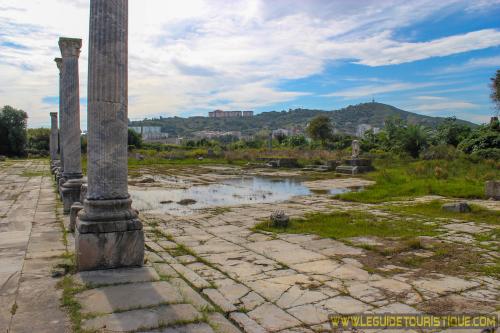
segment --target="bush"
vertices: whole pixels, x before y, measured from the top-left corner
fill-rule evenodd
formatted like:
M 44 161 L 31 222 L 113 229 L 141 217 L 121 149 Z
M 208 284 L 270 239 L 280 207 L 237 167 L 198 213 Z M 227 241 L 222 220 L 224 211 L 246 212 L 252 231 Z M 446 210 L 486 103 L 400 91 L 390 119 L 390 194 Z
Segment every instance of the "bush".
M 440 159 L 449 160 L 454 159 L 460 156 L 456 148 L 452 145 L 442 144 L 438 144 L 440 145 L 432 146 L 428 147 L 425 151 L 422 152 L 421 157 L 426 160 L 433 160 Z
M 500 131 L 491 127 L 488 125 L 483 125 L 476 129 L 470 134 L 468 138 L 464 140 L 458 145 L 458 149 L 468 154 L 488 154 L 495 153 L 490 149 L 498 149 L 500 146 Z M 485 150 L 485 153 L 480 151 Z

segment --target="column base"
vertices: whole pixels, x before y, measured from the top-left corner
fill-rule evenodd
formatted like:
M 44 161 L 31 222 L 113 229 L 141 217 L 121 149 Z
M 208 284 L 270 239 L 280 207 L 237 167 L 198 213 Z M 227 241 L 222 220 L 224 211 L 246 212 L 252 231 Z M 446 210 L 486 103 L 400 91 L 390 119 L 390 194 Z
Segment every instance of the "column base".
M 137 212 L 131 208 L 131 198 L 111 199 L 95 200 L 85 199 L 83 204 L 84 208 L 77 215 L 75 232 L 76 262 L 78 271 L 116 268 L 123 267 L 142 266 L 144 261 L 144 237 L 143 228 Z
M 120 231 L 101 233 L 80 233 L 78 229 L 78 220 L 75 232 L 75 251 L 77 270 L 82 271 L 107 269 L 125 267 L 142 266 L 144 262 L 144 235 L 142 229 L 138 230 Z
M 63 210 L 64 214 L 69 214 L 71 206 L 74 202 L 78 202 L 80 199 L 80 192 L 83 179 L 79 179 L 70 179 L 63 183 L 60 188 L 60 193 L 62 198 L 63 204 Z

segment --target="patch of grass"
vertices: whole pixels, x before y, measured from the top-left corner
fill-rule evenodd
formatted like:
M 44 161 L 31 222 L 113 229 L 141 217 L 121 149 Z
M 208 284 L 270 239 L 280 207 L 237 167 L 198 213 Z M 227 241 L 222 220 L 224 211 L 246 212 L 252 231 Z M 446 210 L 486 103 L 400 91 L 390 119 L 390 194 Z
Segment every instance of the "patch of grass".
M 368 187 L 362 191 L 339 194 L 335 197 L 344 200 L 369 203 L 379 203 L 387 201 L 404 200 L 426 195 L 439 195 L 447 197 L 468 198 L 484 198 L 484 181 L 500 178 L 500 170 L 493 164 L 487 161 L 475 163 L 465 159 L 443 160 L 404 161 L 391 159 L 375 160 L 376 171 L 367 174 L 363 177 L 376 181 L 375 185 Z
M 229 212 L 231 212 L 231 208 L 225 207 L 217 207 L 215 208 L 210 210 L 210 211 L 212 214 L 213 215 L 220 215 Z
M 158 157 L 147 157 L 146 159 L 140 160 L 133 158 L 128 158 L 128 163 L 129 167 L 141 166 L 150 165 L 160 165 L 179 166 L 200 165 L 221 164 L 245 165 L 248 161 L 231 161 L 230 164 L 228 160 L 220 158 L 206 158 L 202 159 L 192 158 L 174 159 L 170 159 Z
M 364 212 L 356 211 L 342 212 L 344 211 L 334 211 L 329 213 L 315 213 L 306 215 L 304 219 L 292 219 L 286 229 L 273 227 L 267 222 L 263 222 L 254 227 L 258 230 L 274 232 L 299 233 L 315 234 L 324 237 L 339 239 L 353 237 L 367 236 L 388 237 L 398 237 L 409 238 L 419 236 L 431 236 L 437 234 L 435 226 L 430 225 L 426 225 L 421 222 L 389 219 L 383 219 L 372 214 Z
M 79 292 L 85 288 L 79 286 L 75 286 L 73 280 L 70 276 L 66 276 L 58 282 L 58 287 L 63 290 L 63 294 L 61 299 L 62 307 L 68 312 L 73 328 L 73 332 L 79 333 L 83 331 L 81 326 L 83 318 L 81 312 L 81 306 L 76 300 L 75 295 Z
M 16 302 L 12 305 L 10 312 L 13 317 L 16 314 L 18 306 Z
M 23 177 L 29 177 L 27 178 L 42 176 L 50 176 L 50 172 L 46 171 L 36 171 L 24 170 L 22 174 L 20 175 Z
M 478 222 L 496 225 L 500 225 L 500 212 L 484 208 L 477 205 L 471 205 L 471 213 L 461 213 L 445 211 L 440 207 L 445 203 L 439 200 L 434 200 L 434 201 L 409 205 L 398 205 L 392 206 L 388 205 L 381 208 L 390 212 L 426 216 L 424 217 L 437 218 L 443 218 L 458 219 L 466 221 Z

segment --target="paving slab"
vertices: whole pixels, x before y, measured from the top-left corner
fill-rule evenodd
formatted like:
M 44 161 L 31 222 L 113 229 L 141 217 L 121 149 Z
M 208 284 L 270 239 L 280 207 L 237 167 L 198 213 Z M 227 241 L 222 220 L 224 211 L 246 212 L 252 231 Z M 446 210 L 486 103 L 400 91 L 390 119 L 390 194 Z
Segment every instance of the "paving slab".
M 257 322 L 268 331 L 272 332 L 281 330 L 301 325 L 301 322 L 275 305 L 271 303 L 266 303 L 253 310 L 248 313 L 248 316 Z
M 157 282 L 148 282 L 129 284 L 123 284 L 114 286 L 102 287 L 84 291 L 76 295 L 76 299 L 82 306 L 81 313 L 108 313 L 163 304 L 180 303 L 183 299 L 177 288 L 165 281 L 159 281 Z
M 158 273 L 151 267 L 145 266 L 147 267 L 130 268 L 126 268 L 80 272 L 73 276 L 75 283 L 92 286 L 96 286 L 116 284 L 124 283 L 147 282 L 156 281 L 160 280 Z
M 106 329 L 106 331 L 124 332 L 158 328 L 162 325 L 172 325 L 181 322 L 191 322 L 202 319 L 201 315 L 191 304 L 173 304 L 150 309 L 143 309 L 114 313 L 99 317 L 83 321 L 82 327 L 87 330 L 101 330 Z

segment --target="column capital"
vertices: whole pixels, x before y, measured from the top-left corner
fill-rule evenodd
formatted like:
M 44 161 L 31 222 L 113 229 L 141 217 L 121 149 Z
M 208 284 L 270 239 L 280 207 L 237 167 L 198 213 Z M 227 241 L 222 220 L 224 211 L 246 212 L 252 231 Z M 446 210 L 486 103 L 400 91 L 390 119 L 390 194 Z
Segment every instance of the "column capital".
M 62 73 L 62 58 L 58 57 L 56 58 L 54 58 L 55 63 L 56 61 L 57 69 L 58 67 L 60 73 Z
M 80 50 L 82 46 L 82 39 L 76 38 L 72 38 L 60 37 L 59 40 L 59 47 L 63 58 L 66 57 L 78 57 L 80 53 Z
M 58 113 L 56 112 L 50 112 L 50 116 L 54 118 L 55 117 L 57 117 Z

